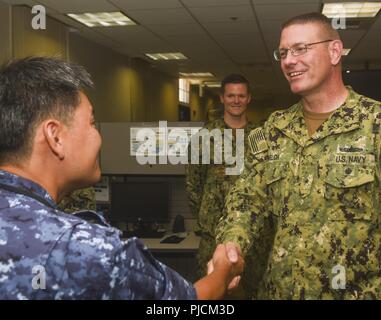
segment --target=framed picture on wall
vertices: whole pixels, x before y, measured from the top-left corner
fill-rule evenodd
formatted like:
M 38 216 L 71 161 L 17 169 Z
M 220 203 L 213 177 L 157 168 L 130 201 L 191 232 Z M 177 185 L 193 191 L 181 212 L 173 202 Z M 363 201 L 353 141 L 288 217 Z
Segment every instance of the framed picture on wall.
M 179 121 L 191 121 L 191 115 L 190 108 L 191 107 L 180 104 L 179 107 Z

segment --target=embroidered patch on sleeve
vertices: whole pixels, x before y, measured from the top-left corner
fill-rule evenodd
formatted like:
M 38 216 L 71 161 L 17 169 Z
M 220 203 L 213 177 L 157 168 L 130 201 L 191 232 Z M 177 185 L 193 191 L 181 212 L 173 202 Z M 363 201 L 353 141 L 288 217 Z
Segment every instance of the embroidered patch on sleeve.
M 248 140 L 251 151 L 254 155 L 267 150 L 268 148 L 264 133 L 262 128 L 256 128 L 251 131 L 248 137 Z

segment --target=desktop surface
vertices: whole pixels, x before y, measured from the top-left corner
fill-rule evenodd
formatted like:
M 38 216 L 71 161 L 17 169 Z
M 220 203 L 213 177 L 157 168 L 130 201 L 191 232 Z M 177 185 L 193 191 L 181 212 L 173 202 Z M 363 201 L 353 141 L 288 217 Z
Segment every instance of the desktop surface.
M 183 237 L 175 234 L 171 235 L 169 235 L 160 240 L 160 243 L 179 243 L 183 241 L 186 237 L 187 236 Z
M 163 231 L 149 230 L 151 229 L 143 230 L 133 230 L 123 231 L 123 238 L 137 237 L 140 238 L 161 238 L 164 236 L 165 232 L 165 230 Z
M 161 238 L 139 238 L 149 249 L 158 252 L 194 252 L 198 250 L 199 244 L 201 238 L 193 232 L 188 232 L 184 238 L 184 233 L 180 233 L 184 240 L 178 243 L 161 243 L 161 240 L 169 236 L 173 235 L 173 233 L 169 233 L 165 235 Z M 125 238 L 124 235 L 123 233 L 123 238 Z

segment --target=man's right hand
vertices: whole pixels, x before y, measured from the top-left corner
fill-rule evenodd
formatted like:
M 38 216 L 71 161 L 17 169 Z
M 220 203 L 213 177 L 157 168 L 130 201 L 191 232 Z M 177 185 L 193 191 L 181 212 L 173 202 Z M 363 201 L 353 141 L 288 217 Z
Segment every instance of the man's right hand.
M 231 268 L 231 278 L 228 285 L 228 291 L 237 287 L 241 278 L 238 274 L 242 274 L 244 262 L 241 255 L 241 251 L 238 245 L 232 242 L 229 242 L 225 244 L 219 244 L 216 249 L 214 253 L 213 258 L 208 262 L 207 269 L 208 274 L 212 273 L 215 269 L 216 265 L 220 259 L 228 259 L 232 265 Z

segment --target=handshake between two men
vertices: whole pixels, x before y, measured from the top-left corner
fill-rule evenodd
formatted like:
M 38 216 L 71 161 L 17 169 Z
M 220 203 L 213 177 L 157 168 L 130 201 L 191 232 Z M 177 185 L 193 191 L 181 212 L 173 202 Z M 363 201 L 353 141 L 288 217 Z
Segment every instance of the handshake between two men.
M 197 281 L 194 285 L 196 289 L 198 299 L 219 299 L 225 295 L 226 291 L 234 289 L 238 286 L 241 277 L 240 275 L 243 271 L 244 265 L 244 261 L 240 254 L 239 248 L 233 243 L 229 243 L 225 244 L 221 244 L 217 245 L 212 258 L 208 263 L 207 268 L 207 276 Z M 225 285 L 221 285 L 221 281 L 224 282 Z

